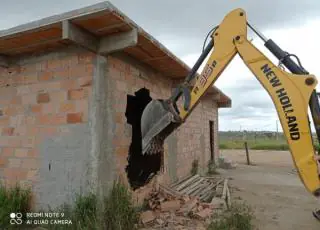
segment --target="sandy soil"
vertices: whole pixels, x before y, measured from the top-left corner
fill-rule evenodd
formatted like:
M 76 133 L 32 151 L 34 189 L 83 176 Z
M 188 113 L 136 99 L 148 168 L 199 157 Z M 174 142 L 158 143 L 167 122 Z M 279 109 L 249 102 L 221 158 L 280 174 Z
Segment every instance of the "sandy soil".
M 307 192 L 304 188 L 298 176 L 295 171 L 292 161 L 290 153 L 286 151 L 250 151 L 250 159 L 254 166 L 247 166 L 246 161 L 245 152 L 240 150 L 221 150 L 221 155 L 230 160 L 238 164 L 235 169 L 227 170 L 223 170 L 222 174 L 231 178 L 230 184 L 234 188 L 232 194 L 233 199 L 241 199 L 254 208 L 256 218 L 255 223 L 259 230 L 299 230 L 303 229 L 308 230 L 320 230 L 320 222 L 315 219 L 312 215 L 313 210 L 320 207 L 320 201 Z

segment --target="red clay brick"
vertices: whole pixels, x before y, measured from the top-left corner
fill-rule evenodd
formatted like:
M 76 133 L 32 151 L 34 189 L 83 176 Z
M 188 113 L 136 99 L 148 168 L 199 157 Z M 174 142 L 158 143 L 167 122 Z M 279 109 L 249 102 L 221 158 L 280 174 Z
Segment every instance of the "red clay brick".
M 68 100 L 79 100 L 84 98 L 85 97 L 85 93 L 84 89 L 77 89 L 73 90 L 68 90 Z
M 30 74 L 28 75 L 23 75 L 22 78 L 22 83 L 25 84 L 29 84 L 36 83 L 38 80 L 37 74 Z
M 125 114 L 121 112 L 116 112 L 115 117 L 116 124 L 117 123 L 122 123 L 120 124 L 124 123 L 124 118 Z
M 51 60 L 48 60 L 47 62 L 47 66 L 46 64 L 47 69 L 51 70 L 55 70 L 61 68 L 62 68 L 62 62 L 58 59 L 59 60 L 54 60 L 55 59 Z
M 12 148 L 4 147 L 3 149 L 2 147 L 1 155 L 4 157 L 13 156 L 14 152 L 14 148 Z
M 39 127 L 38 130 L 40 136 L 53 136 L 57 134 L 57 127 L 53 127 L 47 126 L 49 127 Z
M 19 115 L 17 114 L 22 114 L 24 112 L 24 108 L 25 107 L 21 106 L 15 105 L 17 106 L 9 106 L 4 109 L 4 115 L 10 116 Z
M 22 104 L 22 100 L 21 96 L 14 96 L 16 97 L 12 97 L 10 101 L 9 101 L 11 105 L 13 105 Z
M 83 64 L 92 63 L 93 61 L 94 55 L 92 54 L 82 54 L 78 55 L 79 64 Z
M 53 81 L 55 82 L 50 82 L 42 84 L 40 84 L 43 90 L 44 89 L 47 91 L 45 92 L 50 92 L 58 90 L 61 90 L 61 85 L 60 81 Z
M 14 128 L 12 127 L 6 127 L 2 129 L 2 135 L 5 136 L 12 136 L 14 132 Z
M 39 156 L 39 151 L 36 149 L 29 149 L 27 155 L 29 157 L 34 157 L 34 158 Z
M 42 109 L 42 105 L 36 104 L 38 105 L 31 105 L 31 109 L 32 113 L 37 113 L 35 114 L 40 113 L 41 113 Z
M 127 157 L 128 153 L 128 147 L 117 147 L 116 149 L 116 153 L 117 157 L 120 156 L 122 156 Z
M 0 166 L 1 168 L 5 166 L 6 166 L 6 165 L 8 162 L 7 158 L 3 156 L 1 157 L 0 158 Z
M 20 168 L 5 168 L 4 171 L 4 175 L 7 180 L 12 181 L 10 180 L 15 180 L 19 181 L 25 179 L 26 179 L 27 174 L 26 170 L 24 170 Z
M 35 146 L 35 141 L 36 141 L 35 137 L 25 137 L 21 139 L 21 147 L 34 148 Z
M 21 158 L 23 158 L 28 156 L 28 153 L 29 149 L 25 148 L 18 148 L 16 149 L 15 150 L 15 156 Z
M 30 93 L 31 93 L 30 86 L 28 85 L 20 85 L 22 86 L 18 86 L 17 89 L 17 95 L 24 95 Z
M 39 81 L 48 81 L 53 79 L 54 78 L 53 76 L 53 72 L 49 71 L 51 72 L 41 72 L 39 75 Z
M 94 66 L 92 64 L 88 64 L 85 66 L 85 70 L 86 74 L 92 76 L 94 71 Z
M 64 102 L 66 103 L 62 103 L 60 106 L 60 107 L 59 111 L 62 113 L 69 112 L 75 112 L 76 108 L 76 105 L 74 103 L 70 102 Z
M 46 103 L 50 102 L 50 97 L 48 93 L 41 93 L 37 95 L 37 103 L 41 104 L 42 103 Z
M 70 75 L 70 69 L 68 68 L 64 68 L 64 69 L 57 71 L 54 72 L 54 78 L 57 79 L 67 79 Z
M 38 170 L 29 170 L 27 174 L 27 180 L 33 181 L 37 181 L 39 179 Z
M 38 167 L 38 161 L 35 159 L 23 159 L 22 164 L 22 168 L 27 169 L 37 169 Z
M 92 86 L 92 76 L 89 75 L 89 76 L 79 78 L 78 81 L 78 85 L 81 87 L 87 87 Z
M 82 112 L 87 113 L 88 111 L 88 107 L 89 105 L 88 100 L 77 100 L 75 104 L 76 104 L 76 111 L 78 112 Z
M 29 95 L 30 94 L 23 96 L 22 99 L 22 104 L 27 105 L 32 104 L 36 104 L 36 94 L 31 94 Z
M 44 115 L 39 115 L 37 120 L 40 125 L 56 125 L 65 124 L 66 122 L 66 116 L 63 114 L 46 114 Z
M 34 126 L 28 126 L 26 130 L 27 136 L 36 136 L 38 133 L 38 127 Z
M 10 86 L 15 86 L 19 85 L 23 83 L 23 76 L 19 75 L 13 75 L 10 79 L 8 83 Z
M 59 91 L 55 92 L 51 92 L 50 95 L 51 101 L 54 102 L 58 103 L 65 102 L 67 99 L 67 92 L 65 91 Z
M 49 103 L 47 104 L 43 104 L 42 111 L 43 114 L 49 114 L 56 113 L 56 108 L 55 104 L 57 103 Z
M 71 113 L 67 114 L 67 123 L 81 123 L 83 120 L 83 113 Z
M 69 90 L 70 89 L 74 89 L 78 87 L 78 81 L 76 80 L 63 80 L 65 81 L 60 81 L 60 85 L 61 89 Z
M 22 163 L 21 159 L 13 158 L 9 159 L 8 160 L 8 167 L 11 168 L 17 168 L 21 167 L 21 163 Z
M 20 139 L 21 138 L 12 136 L 10 137 L 4 142 L 6 142 L 6 146 L 11 147 L 19 147 L 21 143 Z

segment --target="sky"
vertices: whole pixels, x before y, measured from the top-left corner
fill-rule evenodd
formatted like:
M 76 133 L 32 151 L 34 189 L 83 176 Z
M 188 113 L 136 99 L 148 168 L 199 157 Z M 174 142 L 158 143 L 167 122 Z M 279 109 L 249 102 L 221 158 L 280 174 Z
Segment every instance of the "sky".
M 320 0 L 284 0 L 280 1 L 274 0 L 265 1 L 241 0 L 203 0 L 199 1 L 183 0 L 163 0 L 159 1 L 143 0 L 111 0 L 110 2 L 119 9 L 191 67 L 196 61 L 202 50 L 203 42 L 206 35 L 211 28 L 220 23 L 224 16 L 230 11 L 236 8 L 243 8 L 247 13 L 247 20 L 256 26 L 267 38 L 271 38 L 284 50 L 298 55 L 305 69 L 316 76 L 320 76 L 320 70 L 318 62 L 320 51 L 319 35 L 320 21 Z M 220 89 L 232 99 L 232 108 L 219 109 L 219 130 L 269 130 L 276 131 L 277 126 L 281 130 L 276 111 L 270 97 L 239 57 L 236 57 L 222 74 L 215 84 Z M 21 24 L 68 11 L 101 2 L 96 0 L 76 0 L 72 1 L 58 0 L 16 0 L 12 1 L 4 1 L 0 10 L 0 29 L 6 29 Z M 278 62 L 263 45 L 262 41 L 250 32 L 248 38 L 252 40 L 253 44 L 271 59 L 274 63 Z

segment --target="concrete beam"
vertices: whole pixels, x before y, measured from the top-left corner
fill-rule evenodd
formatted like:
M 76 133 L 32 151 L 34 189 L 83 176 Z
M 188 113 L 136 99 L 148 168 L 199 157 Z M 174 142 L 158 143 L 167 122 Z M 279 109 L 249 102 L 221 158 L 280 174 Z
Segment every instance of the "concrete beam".
M 122 50 L 129 47 L 136 46 L 138 43 L 138 33 L 137 29 L 133 29 L 130 31 L 121 33 L 105 37 L 101 39 L 99 49 L 98 48 L 98 53 L 103 54 L 108 54 Z
M 0 67 L 8 68 L 9 66 L 9 61 L 7 57 L 2 55 L 0 55 Z
M 62 37 L 64 40 L 68 40 L 78 45 L 91 51 L 96 52 L 98 51 L 99 41 L 99 39 L 95 37 L 95 36 L 84 30 L 73 24 L 68 20 L 64 20 L 63 22 L 62 20 Z

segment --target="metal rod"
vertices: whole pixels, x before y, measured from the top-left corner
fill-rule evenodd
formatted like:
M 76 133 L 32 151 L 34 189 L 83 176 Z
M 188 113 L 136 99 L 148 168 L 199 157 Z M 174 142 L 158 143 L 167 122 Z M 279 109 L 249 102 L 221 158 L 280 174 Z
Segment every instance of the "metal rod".
M 264 36 L 256 27 L 252 25 L 248 22 L 247 23 L 248 27 L 255 33 L 265 42 L 267 42 L 269 39 Z

